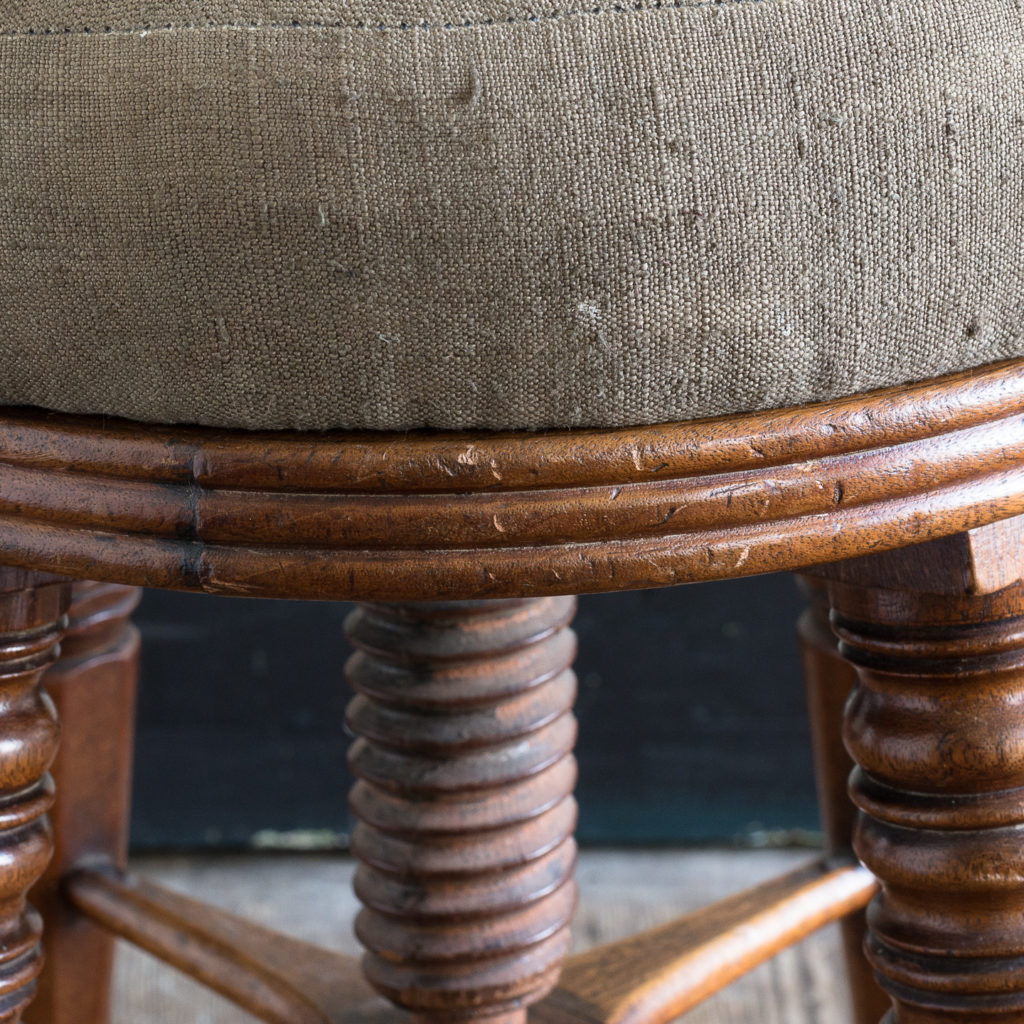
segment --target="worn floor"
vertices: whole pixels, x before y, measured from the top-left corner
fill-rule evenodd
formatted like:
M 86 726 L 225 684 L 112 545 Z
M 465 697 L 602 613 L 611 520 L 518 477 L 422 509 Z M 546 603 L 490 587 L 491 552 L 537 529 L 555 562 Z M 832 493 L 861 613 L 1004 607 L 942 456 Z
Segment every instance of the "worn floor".
M 578 872 L 582 900 L 575 922 L 576 942 L 580 948 L 649 927 L 795 866 L 811 855 L 804 851 L 758 851 L 640 852 L 592 851 L 583 854 Z M 350 891 L 351 863 L 345 858 L 323 855 L 267 855 L 219 858 L 147 858 L 136 863 L 135 868 L 168 885 L 304 939 L 352 953 L 357 948 L 346 927 L 356 907 Z M 686 1024 L 844 1024 L 850 1020 L 838 936 L 830 927 L 771 961 L 687 1015 Z M 117 961 L 115 1024 L 245 1024 L 253 1019 L 136 950 L 123 948 Z

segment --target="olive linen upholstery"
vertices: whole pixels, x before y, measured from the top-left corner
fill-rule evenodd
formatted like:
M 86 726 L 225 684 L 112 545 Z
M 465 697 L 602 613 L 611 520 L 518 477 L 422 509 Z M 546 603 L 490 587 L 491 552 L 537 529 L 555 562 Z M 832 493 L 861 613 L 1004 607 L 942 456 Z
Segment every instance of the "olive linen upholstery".
M 162 421 L 260 428 L 527 428 L 634 425 L 820 400 L 1024 354 L 1024 16 L 1017 0 L 742 0 L 529 5 L 519 0 L 157 0 L 114 3 L 0 0 L 0 402 Z

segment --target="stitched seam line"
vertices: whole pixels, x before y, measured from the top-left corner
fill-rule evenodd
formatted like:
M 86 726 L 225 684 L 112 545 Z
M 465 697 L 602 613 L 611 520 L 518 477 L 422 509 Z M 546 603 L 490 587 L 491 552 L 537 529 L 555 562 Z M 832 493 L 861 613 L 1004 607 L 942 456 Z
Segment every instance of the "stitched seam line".
M 280 22 L 263 22 L 259 21 L 224 23 L 211 22 L 168 24 L 153 23 L 127 28 L 116 28 L 112 26 L 8 29 L 0 31 L 0 38 L 9 38 L 58 36 L 62 37 L 120 35 L 181 31 L 267 29 L 278 30 L 360 30 L 384 32 L 417 30 L 430 31 L 467 29 L 506 25 L 561 21 L 571 18 L 658 12 L 679 9 L 732 6 L 760 3 L 765 0 L 654 0 L 654 2 L 641 2 L 509 16 L 502 18 L 480 20 L 422 21 L 404 21 L 394 24 L 380 23 L 367 20 L 351 22 L 325 20 Z

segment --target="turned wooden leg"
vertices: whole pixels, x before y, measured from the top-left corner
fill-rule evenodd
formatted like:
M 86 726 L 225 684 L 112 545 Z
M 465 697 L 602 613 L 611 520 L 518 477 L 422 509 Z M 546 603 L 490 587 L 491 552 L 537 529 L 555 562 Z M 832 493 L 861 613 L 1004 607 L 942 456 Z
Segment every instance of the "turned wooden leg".
M 127 851 L 136 686 L 139 649 L 138 633 L 128 620 L 142 593 L 138 588 L 81 581 L 74 584 L 68 627 L 61 645 L 61 658 L 46 672 L 45 685 L 58 710 L 65 734 L 53 770 L 58 796 L 51 815 L 55 837 L 55 854 L 48 868 L 31 893 L 32 905 L 41 912 L 45 923 L 43 943 L 50 969 L 43 972 L 35 1000 L 25 1015 L 26 1024 L 107 1024 L 110 1007 L 110 987 L 115 938 L 83 917 L 61 894 L 60 881 L 78 864 L 108 863 L 124 869 Z
M 868 954 L 895 1007 L 885 1019 L 890 1024 L 971 1024 L 1024 1021 L 1024 584 L 991 593 L 973 593 L 962 566 L 941 563 L 945 548 L 937 543 L 919 556 L 920 579 L 899 578 L 910 556 L 873 556 L 829 584 L 832 618 L 844 655 L 856 668 L 859 682 L 845 713 L 844 739 L 857 764 L 850 787 L 860 811 L 855 836 L 856 853 L 881 881 L 882 889 L 869 911 Z
M 424 1021 L 441 1022 L 469 1018 L 521 1022 L 528 1008 L 553 988 L 569 946 L 569 922 L 576 902 L 573 786 L 577 772 L 572 754 L 576 728 L 571 711 L 576 685 L 571 667 L 576 640 L 568 625 L 576 606 L 572 597 L 528 600 L 360 605 L 349 617 L 346 630 L 357 651 L 347 664 L 347 676 L 357 695 L 349 706 L 348 724 L 357 736 L 349 758 L 358 780 L 350 799 L 358 820 L 352 848 L 360 862 L 355 885 L 364 908 L 357 920 L 367 978 L 380 992 Z
M 829 623 L 828 597 L 824 581 L 805 576 L 799 580 L 810 604 L 798 623 L 811 732 L 816 781 L 821 818 L 826 840 L 826 853 L 831 856 L 849 855 L 853 836 L 855 808 L 848 795 L 848 780 L 854 764 L 841 741 L 843 710 L 856 682 L 856 671 L 840 656 L 837 640 Z M 867 926 L 865 912 L 858 911 L 843 918 L 840 925 L 845 951 L 847 974 L 856 1024 L 877 1024 L 889 1006 L 889 998 L 876 982 L 873 971 L 863 952 Z
M 39 684 L 45 668 L 57 657 L 61 632 L 70 596 L 70 582 L 56 577 L 0 567 L 0 1023 L 9 1024 L 22 1020 L 22 1012 L 35 993 L 43 959 L 41 944 L 42 919 L 27 903 L 27 893 L 43 872 L 52 854 L 52 838 L 46 814 L 53 802 L 54 786 L 48 771 L 58 747 L 59 729 L 55 708 Z

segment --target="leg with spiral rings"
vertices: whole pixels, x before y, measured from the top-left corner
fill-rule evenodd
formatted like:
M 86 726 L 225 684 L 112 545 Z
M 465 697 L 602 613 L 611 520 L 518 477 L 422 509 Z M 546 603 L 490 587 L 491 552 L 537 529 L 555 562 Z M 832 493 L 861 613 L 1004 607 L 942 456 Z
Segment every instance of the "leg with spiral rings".
M 572 753 L 576 729 L 571 709 L 577 685 L 571 667 L 576 640 L 568 625 L 576 605 L 572 597 L 517 600 L 358 606 L 347 621 L 347 632 L 357 651 L 347 665 L 347 676 L 357 695 L 349 706 L 348 723 L 357 737 L 349 757 L 358 780 L 350 800 L 358 820 L 352 847 L 360 862 L 355 885 L 364 908 L 357 921 L 357 933 L 365 948 L 364 970 L 373 987 L 423 1021 L 490 1020 L 521 1024 L 528 1008 L 553 989 L 569 947 L 569 924 L 576 901 L 573 787 L 577 773 Z

